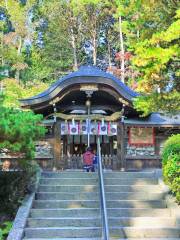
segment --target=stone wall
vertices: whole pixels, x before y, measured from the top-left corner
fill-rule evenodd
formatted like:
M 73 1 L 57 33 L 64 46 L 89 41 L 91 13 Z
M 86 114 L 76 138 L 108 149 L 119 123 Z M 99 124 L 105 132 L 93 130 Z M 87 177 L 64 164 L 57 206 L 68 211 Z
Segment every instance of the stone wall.
M 48 141 L 40 141 L 36 143 L 36 149 L 35 158 L 53 158 L 53 149 L 52 144 Z
M 126 154 L 132 156 L 154 156 L 155 154 L 155 147 L 153 146 L 134 146 L 127 144 L 126 150 Z

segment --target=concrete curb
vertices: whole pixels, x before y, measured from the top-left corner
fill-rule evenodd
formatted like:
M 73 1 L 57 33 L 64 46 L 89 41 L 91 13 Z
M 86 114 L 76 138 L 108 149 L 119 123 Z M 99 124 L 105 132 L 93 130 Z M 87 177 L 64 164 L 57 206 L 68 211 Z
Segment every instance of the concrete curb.
M 7 240 L 22 240 L 22 239 L 24 236 L 24 229 L 26 225 L 27 219 L 29 215 L 33 202 L 35 198 L 35 193 L 38 187 L 41 174 L 42 170 L 41 170 L 37 173 L 36 178 L 37 179 L 34 185 L 33 192 L 30 194 L 25 196 L 24 200 L 22 204 L 19 208 L 13 223 L 13 225 L 11 229 L 7 238 Z

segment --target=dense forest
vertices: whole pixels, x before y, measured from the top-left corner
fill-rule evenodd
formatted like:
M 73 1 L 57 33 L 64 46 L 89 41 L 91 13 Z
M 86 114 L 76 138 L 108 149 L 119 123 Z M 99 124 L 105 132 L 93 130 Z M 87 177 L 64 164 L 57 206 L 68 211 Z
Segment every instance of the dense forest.
M 59 78 L 75 70 L 80 66 L 90 64 L 98 67 L 115 75 L 133 89 L 141 93 L 143 95 L 134 101 L 135 107 L 139 110 L 143 110 L 144 116 L 153 111 L 159 111 L 176 112 L 180 110 L 180 85 L 179 78 L 180 74 L 179 65 L 179 60 L 180 14 L 179 1 L 174 0 L 66 0 L 0 0 L 0 91 L 4 93 L 3 101 L 5 106 L 18 106 L 18 99 L 39 93 Z

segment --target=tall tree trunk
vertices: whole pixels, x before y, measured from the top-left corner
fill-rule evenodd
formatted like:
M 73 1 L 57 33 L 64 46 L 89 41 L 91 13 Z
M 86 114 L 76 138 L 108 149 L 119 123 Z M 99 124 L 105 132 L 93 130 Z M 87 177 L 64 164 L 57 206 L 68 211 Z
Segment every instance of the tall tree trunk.
M 3 81 L 1 79 L 0 84 L 0 94 L 3 93 Z
M 139 40 L 140 36 L 140 30 L 138 28 L 137 33 L 137 37 Z
M 119 20 L 119 35 L 120 41 L 121 57 L 121 80 L 124 84 L 125 67 L 124 51 L 124 43 L 122 31 L 122 19 L 120 15 Z
M 18 69 L 16 69 L 15 78 L 19 83 L 20 86 L 20 70 Z
M 4 63 L 3 50 L 4 46 L 3 42 L 4 40 L 4 34 L 2 30 L 2 32 L 1 35 L 2 33 L 1 38 L 1 47 L 2 51 L 1 60 L 1 64 L 3 67 Z
M 19 43 L 17 53 L 18 56 L 21 55 L 22 42 L 22 38 L 20 35 L 19 39 Z M 19 83 L 20 85 L 20 71 L 21 70 L 17 69 L 15 74 L 15 78 Z
M 72 42 L 73 54 L 74 66 L 74 70 L 77 70 L 78 69 L 77 56 L 77 51 L 75 38 L 74 33 L 72 28 L 71 30 L 71 34 Z
M 108 41 L 107 43 L 108 47 L 108 57 L 109 67 L 113 66 L 112 65 L 111 58 L 111 48 L 109 40 Z
M 19 56 L 21 54 L 22 42 L 22 38 L 23 37 L 19 36 L 19 40 L 18 51 L 17 55 Z
M 8 9 L 8 0 L 4 0 L 5 2 L 6 9 Z
M 96 65 L 97 63 L 97 49 L 96 36 L 96 32 L 94 32 L 93 35 L 93 65 Z

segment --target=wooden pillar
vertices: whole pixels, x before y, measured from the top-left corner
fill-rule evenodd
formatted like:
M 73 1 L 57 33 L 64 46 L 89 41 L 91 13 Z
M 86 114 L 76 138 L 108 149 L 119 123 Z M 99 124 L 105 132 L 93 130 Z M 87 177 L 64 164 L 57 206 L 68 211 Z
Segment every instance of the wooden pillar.
M 110 154 L 112 157 L 113 153 L 113 136 L 112 136 L 110 137 L 109 138 L 109 148 Z
M 62 168 L 63 166 L 62 167 L 61 156 L 61 126 L 60 126 L 61 124 L 59 120 L 57 120 L 56 124 L 55 122 L 54 131 L 54 165 L 53 167 L 57 169 L 58 168 Z
M 120 170 L 125 170 L 126 166 L 125 165 L 125 135 L 126 135 L 125 133 L 124 124 L 123 122 L 119 122 L 117 128 L 117 169 Z

